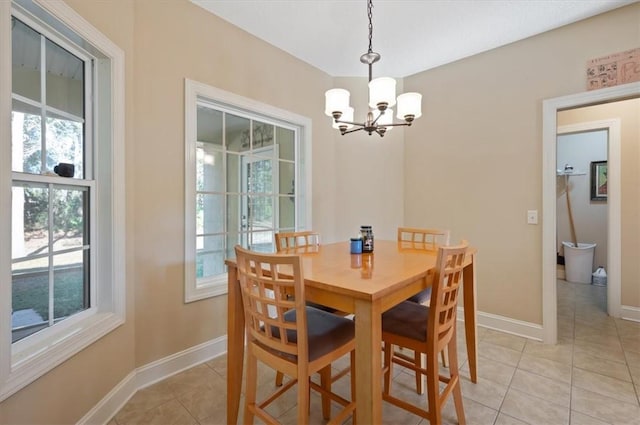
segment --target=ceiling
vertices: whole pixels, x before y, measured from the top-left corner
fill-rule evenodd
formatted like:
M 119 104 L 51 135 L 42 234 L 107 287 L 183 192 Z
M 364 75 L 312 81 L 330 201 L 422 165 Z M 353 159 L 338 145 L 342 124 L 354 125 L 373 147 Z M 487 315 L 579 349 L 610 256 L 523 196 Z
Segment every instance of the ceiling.
M 404 77 L 563 26 L 640 0 L 375 0 L 373 4 L 373 51 L 381 54 L 382 58 L 374 67 L 374 76 Z M 333 76 L 366 76 L 368 71 L 358 58 L 368 50 L 368 20 L 365 0 L 190 0 L 196 4 L 254 35 Z

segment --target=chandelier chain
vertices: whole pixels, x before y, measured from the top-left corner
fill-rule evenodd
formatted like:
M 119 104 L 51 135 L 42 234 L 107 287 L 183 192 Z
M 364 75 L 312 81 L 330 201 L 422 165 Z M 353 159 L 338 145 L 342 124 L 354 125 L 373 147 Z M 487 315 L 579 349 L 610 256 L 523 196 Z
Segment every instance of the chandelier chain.
M 368 3 L 367 10 L 368 8 L 368 17 L 369 23 L 368 27 L 369 31 L 369 35 L 368 39 L 369 43 L 368 49 L 368 53 L 372 53 L 372 33 L 373 29 L 372 20 L 372 9 L 373 5 L 372 4 L 372 0 L 369 0 Z

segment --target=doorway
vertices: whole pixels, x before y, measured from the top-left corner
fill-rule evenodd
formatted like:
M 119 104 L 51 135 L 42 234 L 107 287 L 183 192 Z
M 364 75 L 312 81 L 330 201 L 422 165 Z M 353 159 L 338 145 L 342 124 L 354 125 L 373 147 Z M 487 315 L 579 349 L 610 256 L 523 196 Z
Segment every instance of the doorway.
M 609 271 L 608 258 L 608 224 L 607 183 L 606 179 L 608 162 L 609 128 L 620 124 L 616 122 L 607 122 L 597 121 L 558 126 L 557 135 L 557 185 L 556 222 L 557 231 L 556 250 L 558 257 L 557 278 L 579 284 L 592 284 L 592 271 L 599 267 Z M 577 116 L 581 122 L 584 118 L 578 111 L 569 111 L 573 116 Z M 567 114 L 559 112 L 559 122 L 567 121 Z M 598 178 L 604 181 L 598 183 Z
M 556 143 L 558 128 L 557 115 L 559 111 L 627 99 L 640 96 L 640 82 L 546 100 L 543 103 L 543 168 L 542 172 L 543 204 L 542 254 L 543 278 L 543 342 L 553 344 L 557 342 L 556 234 L 557 230 L 556 213 L 557 202 L 556 191 Z M 609 163 L 608 210 L 608 261 L 609 265 L 607 290 L 608 312 L 611 316 L 619 317 L 620 305 L 620 202 L 620 127 L 615 119 L 600 123 L 601 128 L 609 128 L 609 146 L 608 159 Z

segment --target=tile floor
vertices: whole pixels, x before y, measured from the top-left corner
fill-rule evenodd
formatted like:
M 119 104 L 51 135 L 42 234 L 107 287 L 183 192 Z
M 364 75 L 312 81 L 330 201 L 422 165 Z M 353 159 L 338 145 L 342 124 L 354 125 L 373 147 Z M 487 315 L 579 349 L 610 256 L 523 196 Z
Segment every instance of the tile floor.
M 553 346 L 479 327 L 479 383 L 473 384 L 469 381 L 464 338 L 460 336 L 459 357 L 462 368 L 462 390 L 467 423 L 496 425 L 527 424 L 555 425 L 640 424 L 640 323 L 613 319 L 606 315 L 606 287 L 558 281 L 558 344 Z M 154 424 L 224 424 L 226 417 L 226 356 L 221 356 L 137 392 L 107 425 Z M 296 424 L 295 388 L 270 406 L 270 412 L 285 424 Z M 396 366 L 393 391 L 416 402 L 424 399 L 415 394 L 413 376 Z M 426 420 L 384 403 L 383 416 L 385 424 L 428 424 Z M 274 372 L 262 367 L 258 391 L 265 392 L 273 387 Z M 322 424 L 319 396 L 312 391 L 311 423 Z M 445 407 L 444 422 L 448 424 L 458 423 L 450 400 Z M 334 385 L 337 392 L 348 398 L 348 378 L 344 377 Z

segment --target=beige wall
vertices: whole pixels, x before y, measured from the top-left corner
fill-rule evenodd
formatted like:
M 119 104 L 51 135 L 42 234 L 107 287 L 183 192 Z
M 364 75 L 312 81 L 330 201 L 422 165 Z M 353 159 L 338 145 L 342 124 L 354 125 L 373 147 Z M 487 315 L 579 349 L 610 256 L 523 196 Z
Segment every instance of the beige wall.
M 563 111 L 558 113 L 558 126 L 615 118 L 619 118 L 621 123 L 621 254 L 621 305 L 640 307 L 640 263 L 638 259 L 640 255 L 640 127 L 640 99 L 632 99 L 623 101 Z
M 538 324 L 542 324 L 542 278 L 541 269 L 542 225 L 526 225 L 526 210 L 542 208 L 542 100 L 586 91 L 585 64 L 591 59 L 637 47 L 640 43 L 640 4 L 635 4 L 599 16 L 406 78 L 405 89 L 423 92 L 424 115 L 405 136 L 405 221 L 410 225 L 446 227 L 452 229 L 452 241 L 465 237 L 479 249 L 478 284 L 478 310 Z
M 134 190 L 136 194 L 135 216 L 136 264 L 135 288 L 136 294 L 136 365 L 140 366 L 226 334 L 226 296 L 184 304 L 184 163 L 184 78 L 191 79 L 309 117 L 316 123 L 324 122 L 322 93 L 332 84 L 329 77 L 312 67 L 234 27 L 219 18 L 184 0 L 167 2 L 135 1 L 135 83 L 133 87 L 136 119 L 134 148 L 136 161 Z M 334 171 L 333 151 L 334 139 L 329 127 L 317 124 L 313 129 L 314 226 L 323 233 L 334 227 L 333 219 L 335 188 Z
M 371 225 L 376 239 L 396 239 L 396 227 L 403 225 L 403 196 L 404 128 L 400 127 L 387 132 L 383 138 L 376 134 L 368 135 L 364 130 L 342 136 L 335 129 L 336 147 L 336 174 L 332 176 L 327 174 L 322 176 L 322 180 L 331 180 L 336 192 L 335 227 L 331 233 L 334 241 L 346 240 L 351 236 L 356 236 L 361 225 Z M 355 108 L 354 117 L 355 122 L 364 122 L 368 108 L 367 77 L 361 78 L 335 78 L 335 87 L 345 88 L 351 92 L 351 106 Z M 331 126 L 331 118 L 325 116 L 322 121 L 313 124 L 317 126 Z M 398 94 L 403 92 L 401 82 L 398 82 L 397 90 Z M 362 65 L 363 74 L 367 73 L 367 67 Z
M 226 333 L 226 296 L 184 304 L 183 253 L 184 227 L 184 81 L 185 77 L 309 117 L 313 123 L 313 227 L 322 233 L 324 242 L 347 239 L 363 224 L 372 224 L 377 238 L 395 238 L 395 228 L 401 224 L 449 227 L 454 241 L 464 236 L 479 248 L 479 310 L 533 322 L 541 322 L 541 227 L 525 225 L 525 211 L 541 207 L 541 100 L 584 90 L 584 64 L 587 59 L 637 46 L 640 4 L 405 79 L 404 88 L 423 92 L 424 116 L 410 129 L 395 129 L 383 139 L 361 133 L 343 137 L 330 128 L 330 119 L 323 114 L 324 91 L 336 85 L 351 89 L 357 119 L 362 119 L 366 78 L 335 79 L 240 30 L 186 1 L 123 0 L 101 1 L 71 0 L 69 4 L 126 52 L 127 258 L 128 323 L 0 404 L 0 423 L 72 423 L 78 420 L 130 372 L 139 367 L 220 336 Z

